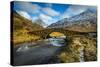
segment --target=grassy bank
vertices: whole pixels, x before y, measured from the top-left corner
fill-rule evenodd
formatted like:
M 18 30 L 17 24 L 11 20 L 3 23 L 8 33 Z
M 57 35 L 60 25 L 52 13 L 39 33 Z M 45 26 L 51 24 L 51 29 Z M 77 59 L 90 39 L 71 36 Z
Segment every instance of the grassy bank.
M 69 63 L 74 62 L 79 62 L 80 60 L 80 50 L 83 49 L 83 51 L 84 55 L 83 53 L 84 61 L 96 61 L 97 59 L 97 50 L 96 43 L 97 45 L 96 40 L 96 39 L 92 37 L 88 37 L 84 36 L 83 37 L 79 36 L 80 37 L 76 36 L 71 38 L 73 39 L 69 41 L 69 45 L 65 47 L 64 48 L 62 52 L 61 52 L 59 56 L 58 54 L 58 56 L 61 61 L 61 62 L 65 63 L 65 62 Z
M 22 30 L 18 30 L 13 33 L 13 41 L 14 45 L 20 44 L 21 43 L 34 41 L 38 40 L 40 37 L 33 34 L 34 35 L 31 35 L 26 32 L 29 32 L 25 29 L 20 29 Z

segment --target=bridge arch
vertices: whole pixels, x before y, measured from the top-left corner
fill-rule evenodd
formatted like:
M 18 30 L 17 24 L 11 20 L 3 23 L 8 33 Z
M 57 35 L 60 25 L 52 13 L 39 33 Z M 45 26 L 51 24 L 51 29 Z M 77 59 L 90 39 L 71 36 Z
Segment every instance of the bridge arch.
M 67 37 L 65 33 L 61 31 L 51 31 L 47 33 L 44 38 L 47 39 L 45 38 L 55 37 L 59 37 L 63 36 Z

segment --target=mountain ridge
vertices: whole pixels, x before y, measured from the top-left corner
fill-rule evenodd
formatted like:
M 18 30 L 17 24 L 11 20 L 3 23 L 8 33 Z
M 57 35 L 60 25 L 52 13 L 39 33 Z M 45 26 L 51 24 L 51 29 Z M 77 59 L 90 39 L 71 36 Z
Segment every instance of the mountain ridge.
M 87 10 L 81 13 L 70 18 L 65 18 L 59 21 L 48 26 L 48 28 L 50 28 L 57 27 L 55 28 L 60 27 L 67 28 L 67 29 L 76 31 L 85 32 L 95 32 L 97 27 L 96 23 L 97 25 L 97 12 L 93 12 L 92 10 L 87 9 Z

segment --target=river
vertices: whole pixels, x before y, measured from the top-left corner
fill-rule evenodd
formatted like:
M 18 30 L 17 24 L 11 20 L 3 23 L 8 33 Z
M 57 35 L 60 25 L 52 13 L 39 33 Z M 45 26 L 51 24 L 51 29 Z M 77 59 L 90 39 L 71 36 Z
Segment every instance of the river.
M 26 65 L 41 64 L 56 63 L 60 63 L 60 61 L 59 60 L 55 61 L 51 59 L 56 56 L 61 50 L 62 47 L 66 45 L 65 39 L 63 38 L 47 38 L 49 39 L 41 40 L 36 42 L 28 43 L 24 43 L 19 46 L 15 48 L 14 49 L 14 65 Z
M 58 63 L 60 63 L 59 58 L 58 60 L 56 56 L 61 52 L 63 46 L 66 46 L 67 42 L 66 42 L 65 38 L 47 38 L 49 39 L 42 40 L 36 41 L 38 42 L 24 43 L 19 46 L 15 48 L 14 49 L 14 65 L 17 65 L 15 66 L 20 65 L 30 65 L 43 64 Z M 80 50 L 80 60 L 79 58 L 80 62 L 82 62 L 84 61 L 84 55 L 83 48 L 84 50 L 83 46 Z

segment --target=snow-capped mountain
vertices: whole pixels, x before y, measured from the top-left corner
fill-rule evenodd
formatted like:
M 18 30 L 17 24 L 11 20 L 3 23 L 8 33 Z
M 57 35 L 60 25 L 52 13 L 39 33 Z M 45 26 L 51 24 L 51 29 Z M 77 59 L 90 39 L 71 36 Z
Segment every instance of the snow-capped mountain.
M 79 14 L 69 18 L 65 18 L 57 22 L 52 24 L 49 26 L 48 25 L 49 28 L 56 27 L 56 28 L 59 27 L 63 27 L 68 28 L 72 30 L 83 31 L 87 31 L 85 30 L 90 31 L 95 31 L 96 30 L 97 18 L 97 12 L 89 9 L 87 9 L 87 10 Z
M 48 26 L 48 28 L 51 27 L 62 27 L 66 26 L 67 23 L 67 25 L 70 24 L 67 18 L 64 19 L 59 21 Z
M 96 18 L 97 16 L 96 12 L 89 9 L 87 9 L 87 10 L 83 12 L 78 15 L 72 17 L 67 20 L 74 22 L 72 21 L 74 21 L 87 20 Z

